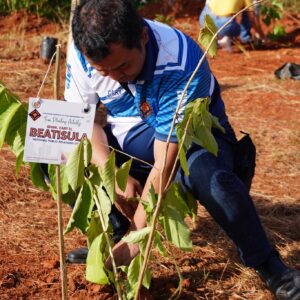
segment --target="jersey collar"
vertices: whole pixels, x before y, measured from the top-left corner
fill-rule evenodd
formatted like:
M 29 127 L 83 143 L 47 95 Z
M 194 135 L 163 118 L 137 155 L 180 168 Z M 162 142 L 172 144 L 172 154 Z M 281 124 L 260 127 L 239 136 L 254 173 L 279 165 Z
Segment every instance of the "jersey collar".
M 141 72 L 140 73 L 136 79 L 137 80 L 151 81 L 153 78 L 154 73 L 156 66 L 157 59 L 159 50 L 157 42 L 154 34 L 149 24 L 144 20 L 144 24 L 148 29 L 148 37 L 149 39 L 146 45 L 146 56 L 144 65 Z

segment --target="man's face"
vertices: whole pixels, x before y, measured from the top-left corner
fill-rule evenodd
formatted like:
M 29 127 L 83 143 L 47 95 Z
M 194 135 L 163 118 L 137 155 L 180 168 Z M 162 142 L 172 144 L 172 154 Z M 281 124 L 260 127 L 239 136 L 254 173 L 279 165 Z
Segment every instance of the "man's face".
M 139 49 L 137 48 L 129 49 L 118 43 L 114 43 L 110 45 L 110 54 L 103 59 L 99 63 L 94 63 L 89 60 L 90 64 L 103 76 L 108 76 L 113 79 L 120 82 L 126 82 L 135 80 L 140 73 L 143 67 L 145 61 L 146 53 L 145 46 L 148 40 L 147 28 L 144 28 L 141 40 L 141 48 Z

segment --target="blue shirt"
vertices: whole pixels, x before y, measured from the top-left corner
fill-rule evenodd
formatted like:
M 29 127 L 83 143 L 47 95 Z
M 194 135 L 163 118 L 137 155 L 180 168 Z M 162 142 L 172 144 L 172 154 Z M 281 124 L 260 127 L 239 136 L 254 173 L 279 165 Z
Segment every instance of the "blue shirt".
M 65 97 L 67 101 L 95 103 L 103 103 L 108 112 L 108 122 L 111 123 L 113 133 L 122 148 L 130 136 L 137 135 L 144 130 L 145 126 L 151 126 L 154 130 L 156 139 L 166 141 L 169 133 L 176 108 L 188 81 L 203 54 L 201 48 L 189 37 L 180 31 L 158 22 L 145 20 L 145 24 L 148 28 L 149 39 L 146 45 L 146 56 L 143 68 L 135 82 L 129 82 L 127 86 L 109 78 L 101 76 L 98 72 L 91 67 L 83 55 L 76 48 L 73 43 L 70 47 L 67 66 L 67 76 L 65 92 Z M 181 116 L 186 104 L 198 98 L 211 96 L 215 88 L 215 80 L 210 70 L 208 63 L 205 59 L 191 83 L 184 98 L 180 111 Z M 210 112 L 220 119 L 221 124 L 227 121 L 223 102 L 221 97 L 214 97 L 210 104 Z M 172 143 L 177 141 L 174 130 L 171 137 Z M 180 115 L 177 122 L 181 120 Z

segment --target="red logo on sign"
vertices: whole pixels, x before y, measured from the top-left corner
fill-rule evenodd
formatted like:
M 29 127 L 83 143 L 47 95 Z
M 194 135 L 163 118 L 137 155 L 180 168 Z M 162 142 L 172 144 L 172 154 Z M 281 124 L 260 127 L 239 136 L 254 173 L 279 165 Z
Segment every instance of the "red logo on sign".
M 35 121 L 42 116 L 41 115 L 38 111 L 39 110 L 35 109 L 30 113 L 29 112 L 29 116 Z

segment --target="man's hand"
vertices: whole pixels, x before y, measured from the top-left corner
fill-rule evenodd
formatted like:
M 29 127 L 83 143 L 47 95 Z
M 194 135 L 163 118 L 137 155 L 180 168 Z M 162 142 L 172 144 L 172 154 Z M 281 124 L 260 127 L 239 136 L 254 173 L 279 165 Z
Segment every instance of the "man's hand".
M 129 220 L 132 220 L 133 216 L 135 213 L 138 203 L 138 202 L 127 200 L 130 198 L 134 197 L 139 196 L 142 194 L 143 188 L 139 182 L 135 179 L 133 177 L 129 176 L 127 182 L 127 184 L 125 192 L 122 192 L 116 184 L 116 192 L 117 198 L 115 204 L 119 211 L 123 213 Z
M 132 260 L 139 252 L 139 246 L 136 244 L 128 244 L 121 240 L 121 241 L 116 244 L 113 249 L 113 254 L 116 265 L 119 266 L 123 265 L 128 266 Z M 112 269 L 112 264 L 110 256 L 105 263 L 106 268 Z
M 134 178 L 130 177 L 128 181 L 125 193 L 122 194 L 127 197 L 131 197 L 136 196 L 136 193 L 140 194 L 142 191 L 142 199 L 146 200 L 150 189 L 152 185 L 157 192 L 159 190 L 160 174 L 160 169 L 162 168 L 164 160 L 164 154 L 166 150 L 166 143 L 155 139 L 154 146 L 154 151 L 155 163 L 147 179 L 144 189 L 138 187 L 140 186 Z M 139 248 L 137 244 L 128 244 L 121 240 L 121 241 L 114 246 L 113 251 L 113 255 L 117 265 L 129 265 L 131 261 L 139 252 Z M 163 188 L 167 182 L 172 169 L 174 165 L 175 158 L 178 151 L 178 144 L 172 143 L 169 145 L 167 158 L 165 166 L 165 170 L 163 174 L 163 183 Z M 137 208 L 135 211 L 130 229 L 131 230 L 138 230 L 144 228 L 146 225 L 146 221 L 147 217 L 143 205 L 139 203 Z M 106 263 L 106 267 L 111 267 L 111 259 L 109 258 Z M 121 203 L 124 206 L 128 205 L 128 202 L 122 200 Z

